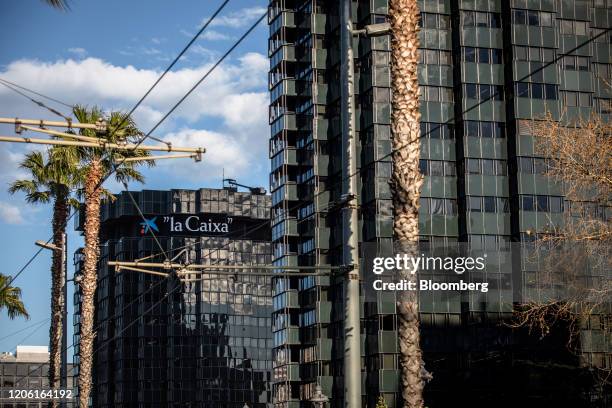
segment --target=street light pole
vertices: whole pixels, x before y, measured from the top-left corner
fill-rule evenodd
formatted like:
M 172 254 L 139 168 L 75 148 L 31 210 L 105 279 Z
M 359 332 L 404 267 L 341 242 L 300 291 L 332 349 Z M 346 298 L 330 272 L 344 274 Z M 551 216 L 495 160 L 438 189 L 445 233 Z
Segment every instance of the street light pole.
M 59 247 L 49 242 L 38 240 L 34 243 L 39 247 L 53 251 L 57 251 L 61 252 L 61 279 L 63 282 L 62 296 L 63 300 L 62 315 L 62 335 L 60 355 L 60 389 L 66 389 L 67 385 L 67 313 L 68 293 L 67 288 L 68 284 L 67 271 L 68 248 L 67 241 L 67 234 L 64 232 L 62 236 L 62 243 Z M 65 403 L 61 402 L 60 405 L 65 407 Z
M 354 58 L 352 45 L 353 39 L 352 0 L 344 0 L 340 2 L 341 70 L 342 146 L 342 194 L 343 200 L 342 214 L 343 236 L 343 263 L 346 269 L 345 282 L 344 355 L 344 399 L 345 407 L 352 408 L 361 408 L 361 346 L 360 323 L 360 299 L 359 258 L 358 247 L 359 235 L 358 228 L 359 224 L 357 206 L 357 170 L 357 150 L 355 133 L 354 80 Z

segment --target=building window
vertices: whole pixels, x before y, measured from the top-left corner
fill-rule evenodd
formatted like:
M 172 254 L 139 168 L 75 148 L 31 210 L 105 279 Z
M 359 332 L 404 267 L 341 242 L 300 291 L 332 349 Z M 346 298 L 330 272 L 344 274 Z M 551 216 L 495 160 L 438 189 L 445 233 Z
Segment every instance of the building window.
M 557 99 L 558 90 L 558 86 L 554 84 L 533 83 L 523 82 L 516 82 L 515 89 L 516 97 L 530 98 L 535 99 L 540 99 L 553 100 Z
M 553 13 L 545 12 L 534 10 L 514 9 L 512 12 L 512 20 L 513 24 L 534 26 L 551 27 L 553 26 Z
M 561 91 L 561 96 L 565 106 L 570 107 L 592 107 L 592 95 L 591 93 L 571 91 Z
M 456 199 L 436 198 L 431 198 L 421 197 L 419 203 L 420 201 L 420 212 L 424 214 L 435 215 L 457 215 L 457 203 Z
M 514 59 L 518 61 L 548 62 L 552 62 L 555 58 L 555 50 L 551 48 L 536 47 L 522 46 L 513 46 L 514 55 Z
M 468 211 L 473 212 L 500 213 L 505 213 L 509 212 L 509 202 L 508 198 L 504 197 L 486 196 L 468 196 L 467 202 L 468 206 Z
M 612 8 L 612 0 L 594 0 L 593 2 L 593 6 L 597 8 Z
M 453 92 L 452 88 L 445 87 L 431 86 L 420 86 L 421 101 L 439 102 L 453 102 Z
M 601 79 L 612 79 L 612 64 L 608 63 L 593 63 L 593 71 L 595 72 L 596 76 L 600 78 Z
M 440 139 L 454 139 L 454 129 L 453 125 L 443 123 L 429 122 L 421 122 L 420 125 L 421 134 L 421 138 Z
M 450 51 L 443 50 L 427 49 L 421 49 L 419 53 L 419 64 L 436 65 L 452 65 L 452 55 Z
M 503 86 L 499 85 L 476 84 L 470 83 L 465 83 L 464 86 L 464 93 L 467 98 L 474 99 L 481 101 L 490 100 L 503 100 Z
M 587 22 L 583 21 L 569 20 L 563 20 L 559 19 L 558 22 L 559 30 L 560 34 L 565 35 L 576 35 L 587 36 Z
M 447 15 L 438 14 L 430 13 L 420 13 L 421 18 L 420 19 L 420 24 L 421 28 L 446 30 L 450 29 L 450 17 Z
M 480 121 L 464 121 L 464 136 L 469 137 L 496 138 L 505 138 L 505 127 L 504 123 L 500 122 Z
M 522 211 L 539 212 L 544 212 L 559 213 L 563 212 L 564 205 L 563 204 L 563 197 L 552 196 L 542 195 L 520 195 L 520 208 Z
M 469 158 L 465 160 L 465 166 L 466 174 L 473 175 L 501 176 L 507 176 L 507 163 L 505 160 L 489 159 L 483 159 Z
M 596 103 L 596 106 L 597 110 L 600 114 L 604 114 L 608 115 L 612 114 L 612 99 L 597 98 L 595 99 Z
M 421 159 L 419 162 L 421 175 L 429 176 L 448 177 L 452 177 L 456 176 L 455 162 L 449 161 L 435 160 L 431 160 Z
M 609 29 L 599 28 L 592 28 L 592 37 L 594 42 L 601 43 L 611 43 L 612 45 L 612 31 L 609 31 Z
M 462 62 L 469 62 L 487 64 L 502 64 L 502 49 L 488 48 L 462 47 Z
M 461 10 L 461 23 L 463 27 L 477 27 L 500 28 L 501 26 L 501 18 L 499 13 L 485 12 L 469 11 Z
M 518 160 L 519 168 L 520 172 L 530 174 L 539 174 L 543 175 L 546 174 L 549 166 L 549 160 L 544 158 L 530 157 L 519 157 Z
M 567 70 L 578 71 L 589 71 L 589 62 L 590 62 L 588 57 L 576 56 L 564 56 L 561 61 L 561 65 L 563 69 Z

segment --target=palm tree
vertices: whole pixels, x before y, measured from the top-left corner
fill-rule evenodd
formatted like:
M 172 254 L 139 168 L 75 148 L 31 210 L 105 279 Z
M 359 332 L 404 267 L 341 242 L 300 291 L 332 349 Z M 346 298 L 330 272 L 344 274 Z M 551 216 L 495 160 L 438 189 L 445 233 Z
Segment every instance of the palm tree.
M 21 296 L 21 288 L 10 286 L 11 280 L 12 280 L 11 276 L 0 274 L 0 311 L 6 308 L 9 319 L 13 319 L 16 317 L 22 316 L 29 320 L 29 315 L 23 303 L 20 298 Z
M 85 242 L 82 278 L 80 282 L 81 300 L 80 308 L 81 312 L 79 354 L 79 374 L 78 383 L 80 407 L 87 407 L 92 384 L 91 378 L 93 358 L 93 349 L 95 334 L 93 330 L 95 309 L 94 300 L 97 283 L 97 267 L 99 255 L 100 206 L 102 197 L 110 194 L 101 187 L 105 176 L 113 169 L 116 156 L 111 148 L 100 147 L 81 148 L 81 157 L 84 167 L 84 187 L 85 215 L 84 232 Z M 88 109 L 77 105 L 74 110 L 75 117 L 82 123 L 94 123 L 106 119 L 108 123 L 107 131 L 102 133 L 89 129 L 81 129 L 81 135 L 101 138 L 110 143 L 138 142 L 143 135 L 141 131 L 137 128 L 132 118 L 115 111 L 105 118 L 101 110 L 97 108 Z M 118 166 L 114 174 L 115 179 L 120 182 L 126 182 L 132 180 L 143 182 L 145 178 L 134 168 L 139 164 L 145 163 L 153 166 L 153 161 L 138 161 L 136 162 L 125 162 Z M 146 151 L 138 149 L 122 152 L 123 157 L 141 157 L 149 155 Z
M 24 192 L 28 203 L 36 204 L 53 202 L 52 229 L 53 233 L 52 240 L 54 245 L 58 248 L 64 248 L 65 242 L 65 229 L 71 205 L 75 206 L 79 204 L 71 195 L 71 190 L 77 187 L 80 183 L 80 179 L 78 167 L 79 161 L 76 148 L 71 147 L 55 147 L 46 151 L 46 155 L 40 152 L 34 152 L 27 154 L 20 167 L 29 172 L 29 179 L 18 180 L 12 183 L 9 189 L 9 193 Z M 51 302 L 50 349 L 49 383 L 52 389 L 59 387 L 60 383 L 60 371 L 62 332 L 65 303 L 63 295 L 65 280 L 63 264 L 63 257 L 61 251 L 53 251 L 51 271 Z
M 418 214 L 420 191 L 424 179 L 419 170 L 420 146 L 420 129 L 419 88 L 417 74 L 420 14 L 416 0 L 389 0 L 389 13 L 392 37 L 391 48 L 392 106 L 392 126 L 393 168 L 392 181 L 394 216 L 394 236 L 399 245 L 398 251 L 414 256 L 418 255 Z M 399 323 L 398 333 L 400 349 L 400 362 L 402 373 L 401 390 L 405 408 L 423 408 L 424 371 L 420 341 L 418 298 L 416 291 L 404 291 L 397 303 Z M 416 275 L 405 273 L 400 278 L 409 281 L 416 281 Z

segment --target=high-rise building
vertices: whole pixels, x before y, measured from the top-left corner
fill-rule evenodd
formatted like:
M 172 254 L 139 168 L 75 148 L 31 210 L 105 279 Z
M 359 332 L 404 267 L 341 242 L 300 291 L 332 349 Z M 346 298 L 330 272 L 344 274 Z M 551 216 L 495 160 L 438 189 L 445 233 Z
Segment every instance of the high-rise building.
M 166 258 L 183 264 L 234 265 L 269 265 L 271 261 L 270 226 L 270 196 L 240 192 L 229 189 L 214 189 L 131 192 L 147 221 L 141 218 L 127 193 L 118 194 L 115 201 L 105 201 L 102 206 L 100 239 L 101 249 L 96 297 L 95 333 L 92 403 L 94 407 L 160 407 L 243 408 L 246 403 L 250 407 L 265 408 L 270 406 L 271 354 L 272 347 L 270 278 L 253 269 L 240 269 L 235 275 L 221 274 L 229 270 L 206 269 L 201 273 L 197 271 L 181 277 L 165 277 L 127 270 L 118 271 L 107 263 L 112 260 L 127 261 L 145 258 L 152 262 L 160 262 Z M 79 337 L 79 291 L 75 295 L 75 345 Z M 75 254 L 76 275 L 82 267 L 82 250 Z M 77 229 L 82 230 L 82 217 L 77 220 Z M 162 255 L 156 239 L 164 250 Z
M 14 353 L 10 352 L 0 352 L 0 406 L 4 408 L 40 408 L 47 407 L 51 399 L 49 398 L 50 390 L 48 377 L 49 369 L 49 352 L 47 346 L 38 346 L 18 345 Z M 74 364 L 68 364 L 67 369 L 66 386 L 56 390 L 54 397 L 63 407 L 70 408 L 76 406 L 74 383 Z
M 565 199 L 559 186 L 543 176 L 545 159 L 535 151 L 530 123 L 548 113 L 555 119 L 569 120 L 595 112 L 608 119 L 612 112 L 611 3 L 605 0 L 421 0 L 419 81 L 421 86 L 421 171 L 425 176 L 419 218 L 421 241 L 442 244 L 464 242 L 491 247 L 530 239 L 529 231 L 543 231 L 550 222 L 561 222 Z M 270 137 L 273 261 L 275 265 L 342 265 L 342 220 L 338 204 L 342 190 L 339 8 L 342 1 L 306 0 L 273 0 L 269 2 L 270 108 Z M 581 406 L 581 392 L 568 379 L 528 366 L 534 355 L 570 366 L 578 364 L 559 338 L 542 340 L 498 325 L 511 311 L 512 301 L 473 302 L 467 296 L 451 298 L 431 292 L 421 296 L 422 343 L 427 367 L 435 374 L 426 391 L 428 406 L 496 406 L 539 398 L 549 404 Z M 274 343 L 273 389 L 275 408 L 304 408 L 318 383 L 335 407 L 343 407 L 343 294 L 341 277 L 275 278 L 273 323 Z M 360 36 L 354 37 L 356 129 L 359 174 L 360 242 L 387 246 L 392 244 L 391 147 L 390 36 Z M 361 302 L 362 404 L 372 408 L 380 395 L 391 408 L 399 405 L 399 367 L 395 298 L 383 292 L 376 302 Z M 595 316 L 588 327 L 582 363 L 611 367 L 610 328 L 604 317 Z M 352 0 L 353 28 L 389 21 L 387 0 Z

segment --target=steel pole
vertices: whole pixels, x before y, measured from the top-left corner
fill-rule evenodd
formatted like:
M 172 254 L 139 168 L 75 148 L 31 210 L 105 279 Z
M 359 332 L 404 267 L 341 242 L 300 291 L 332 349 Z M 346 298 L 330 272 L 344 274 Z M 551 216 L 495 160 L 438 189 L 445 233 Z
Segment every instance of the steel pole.
M 361 353 L 359 279 L 358 228 L 357 195 L 357 180 L 356 173 L 357 169 L 356 152 L 354 94 L 354 59 L 352 46 L 353 38 L 353 29 L 351 0 L 343 0 L 340 4 L 341 21 L 340 25 L 341 41 L 341 71 L 342 137 L 342 192 L 345 198 L 342 210 L 343 230 L 343 263 L 347 268 L 345 280 L 344 353 L 344 399 L 345 407 L 352 408 L 361 408 Z

